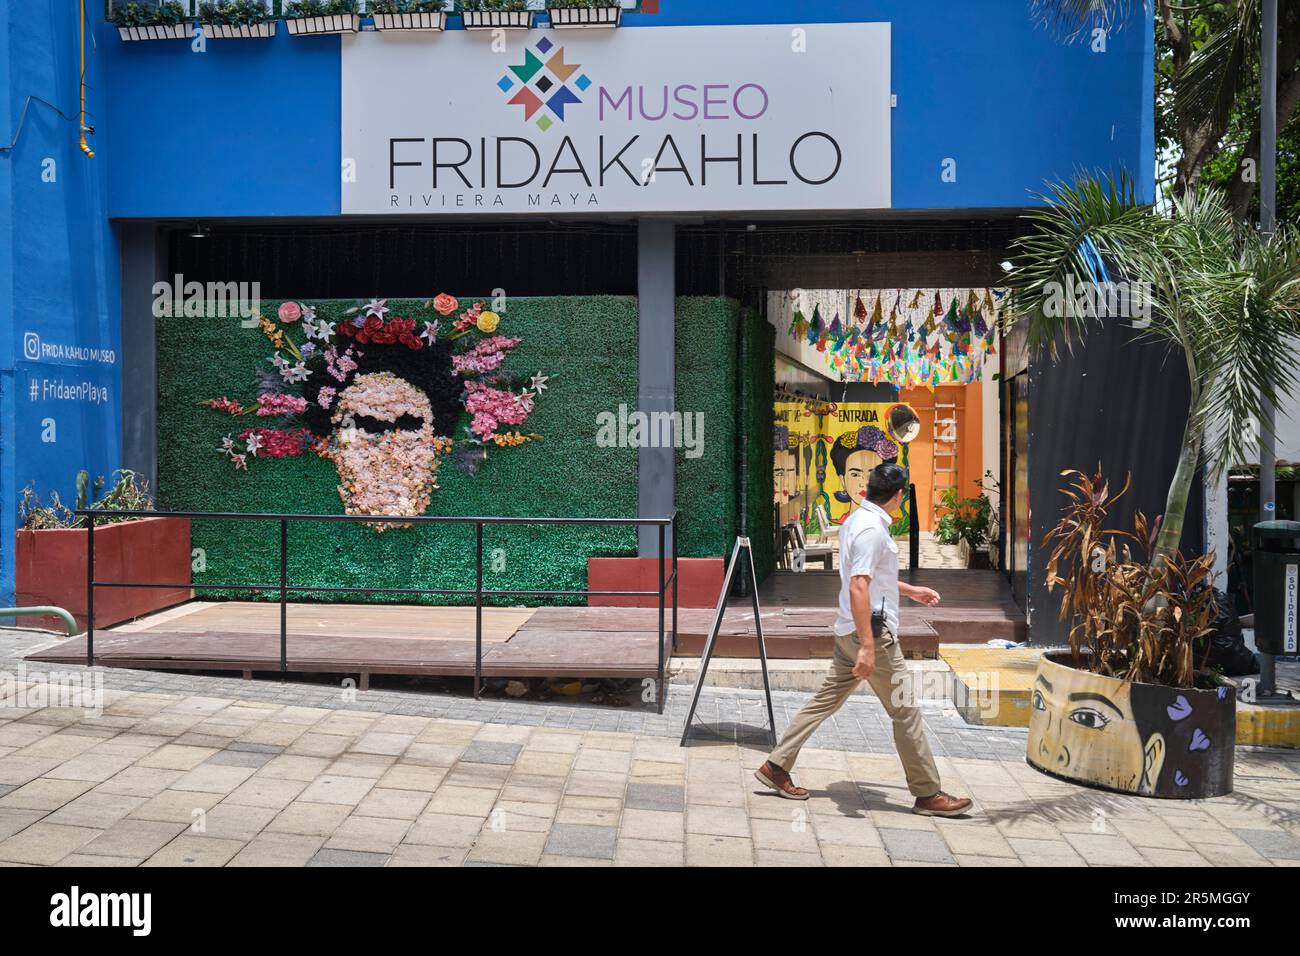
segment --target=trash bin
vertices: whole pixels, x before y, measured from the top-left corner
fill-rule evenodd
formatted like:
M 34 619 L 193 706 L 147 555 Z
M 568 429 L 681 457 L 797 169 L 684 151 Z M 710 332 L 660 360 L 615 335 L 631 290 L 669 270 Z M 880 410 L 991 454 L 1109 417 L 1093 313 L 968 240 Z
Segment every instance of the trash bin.
M 1292 655 L 1298 652 L 1298 635 L 1300 628 L 1300 522 L 1276 520 L 1257 523 L 1253 528 L 1253 562 L 1255 601 L 1255 639 L 1258 650 L 1263 653 L 1277 655 Z

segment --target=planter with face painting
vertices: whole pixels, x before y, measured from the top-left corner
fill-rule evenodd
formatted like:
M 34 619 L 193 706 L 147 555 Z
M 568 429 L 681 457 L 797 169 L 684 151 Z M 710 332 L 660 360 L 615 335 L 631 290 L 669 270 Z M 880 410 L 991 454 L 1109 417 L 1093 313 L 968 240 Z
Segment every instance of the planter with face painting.
M 1175 799 L 1199 799 L 1231 793 L 1233 783 L 1236 701 L 1232 688 L 1179 688 L 1122 680 L 1074 667 L 1069 652 L 1042 655 L 1032 688 L 1027 761 L 1038 769 L 1065 779 L 1123 793 Z

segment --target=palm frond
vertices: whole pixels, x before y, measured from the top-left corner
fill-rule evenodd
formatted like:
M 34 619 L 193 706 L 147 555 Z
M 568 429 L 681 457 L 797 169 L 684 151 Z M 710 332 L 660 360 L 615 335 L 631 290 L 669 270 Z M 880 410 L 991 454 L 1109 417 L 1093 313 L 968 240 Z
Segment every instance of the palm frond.
M 1025 215 L 1034 228 L 1012 245 L 1012 268 L 1006 283 L 1012 293 L 1008 311 L 1011 323 L 1026 322 L 1028 346 L 1037 354 L 1045 351 L 1055 354 L 1059 340 L 1070 346 L 1074 335 L 1084 333 L 1092 316 L 1076 308 L 1068 290 L 1131 276 L 1158 241 L 1161 223 L 1135 202 L 1135 183 L 1124 171 L 1118 176 L 1104 180 L 1081 173 L 1071 185 L 1063 182 L 1049 183 L 1046 194 L 1039 197 L 1046 205 Z
M 1300 379 L 1297 374 L 1296 344 L 1300 329 L 1300 244 L 1293 230 L 1282 229 L 1268 240 L 1246 231 L 1222 281 L 1225 288 L 1217 290 L 1223 298 L 1214 328 L 1204 329 L 1205 373 L 1213 383 L 1200 414 L 1207 441 L 1207 458 L 1216 476 L 1226 467 L 1244 462 L 1253 451 L 1253 437 L 1246 423 L 1261 419 L 1264 401 L 1277 406 L 1285 396 L 1295 395 Z
M 1181 81 L 1175 90 L 1174 109 L 1178 117 L 1192 120 L 1196 126 L 1207 120 L 1216 129 L 1225 128 L 1245 88 L 1253 82 L 1255 69 L 1258 62 L 1261 7 L 1260 0 L 1235 0 L 1232 21 L 1212 36 L 1192 54 Z
M 1031 21 L 1068 43 L 1097 27 L 1109 32 L 1121 28 L 1129 21 L 1136 10 L 1145 13 L 1153 10 L 1152 0 L 1030 0 L 1029 7 Z

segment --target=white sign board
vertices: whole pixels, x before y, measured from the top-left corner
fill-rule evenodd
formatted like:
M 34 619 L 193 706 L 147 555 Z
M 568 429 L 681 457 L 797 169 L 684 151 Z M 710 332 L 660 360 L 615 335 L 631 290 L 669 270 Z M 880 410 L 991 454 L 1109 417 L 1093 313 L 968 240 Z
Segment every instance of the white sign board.
M 346 34 L 342 40 L 342 212 L 346 214 L 591 213 L 770 211 L 883 209 L 890 207 L 890 26 L 885 23 L 680 27 L 474 32 L 405 35 L 395 31 Z

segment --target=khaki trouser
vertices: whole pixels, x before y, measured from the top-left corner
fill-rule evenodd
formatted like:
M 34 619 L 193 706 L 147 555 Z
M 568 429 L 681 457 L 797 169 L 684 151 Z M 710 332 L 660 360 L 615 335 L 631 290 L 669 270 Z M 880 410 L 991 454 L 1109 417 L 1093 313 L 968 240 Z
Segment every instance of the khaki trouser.
M 934 759 L 924 735 L 921 713 L 913 699 L 912 688 L 904 683 L 908 678 L 901 649 L 895 636 L 887 630 L 875 644 L 875 667 L 868 683 L 892 719 L 894 740 L 912 795 L 929 798 L 940 790 L 940 779 Z M 861 682 L 852 672 L 859 648 L 856 634 L 836 636 L 831 668 L 820 689 L 793 719 L 784 736 L 768 759 L 788 772 L 792 770 L 801 749 L 822 722 L 839 710 Z

